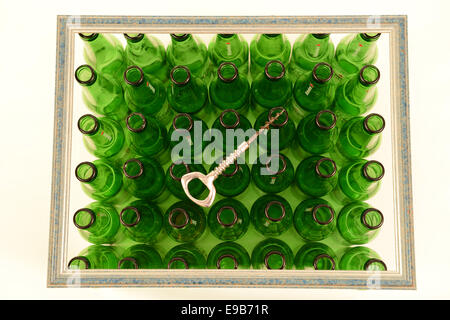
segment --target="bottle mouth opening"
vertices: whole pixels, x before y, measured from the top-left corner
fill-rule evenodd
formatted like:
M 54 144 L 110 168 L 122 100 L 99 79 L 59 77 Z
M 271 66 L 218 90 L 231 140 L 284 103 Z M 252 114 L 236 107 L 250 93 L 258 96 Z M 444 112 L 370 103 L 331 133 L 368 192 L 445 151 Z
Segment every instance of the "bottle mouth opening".
M 313 218 L 315 222 L 321 225 L 327 225 L 331 223 L 334 219 L 335 214 L 334 209 L 330 206 L 326 204 L 319 204 L 314 207 L 312 213 Z
M 191 116 L 189 114 L 185 113 L 178 113 L 174 118 L 172 124 L 173 129 L 175 130 L 184 129 L 188 131 L 190 131 L 193 127 L 193 120 Z M 187 126 L 185 125 L 186 121 L 185 119 L 187 119 Z
M 183 161 L 176 163 L 175 162 L 171 164 L 171 165 L 169 168 L 169 173 L 171 178 L 176 181 L 181 181 L 181 179 L 183 175 L 191 172 L 191 171 L 188 165 Z M 183 169 L 184 167 L 184 171 Z
M 363 39 L 370 42 L 378 40 L 381 35 L 381 33 L 362 33 L 360 34 Z
M 217 213 L 216 218 L 219 224 L 224 227 L 231 227 L 237 223 L 238 217 L 237 213 L 234 207 L 230 206 L 224 206 L 219 209 Z
M 285 67 L 283 63 L 281 61 L 277 60 L 271 60 L 266 64 L 265 69 L 265 74 L 268 79 L 274 81 L 276 81 L 284 77 L 285 73 Z
M 126 257 L 119 260 L 117 269 L 139 269 L 139 265 L 136 259 L 132 257 Z
M 335 261 L 330 255 L 326 254 L 319 254 L 314 260 L 313 265 L 315 270 L 335 270 L 336 265 Z
M 312 34 L 312 36 L 318 39 L 320 39 L 329 38 L 330 34 L 328 33 L 316 33 Z
M 125 37 L 127 41 L 133 42 L 137 42 L 141 41 L 144 37 L 144 34 L 142 33 L 124 33 L 124 37 Z
M 336 125 L 337 121 L 337 117 L 336 116 L 332 111 L 328 110 L 323 110 L 319 112 L 318 112 L 315 118 L 315 122 L 318 127 L 323 130 L 329 130 L 333 129 Z
M 282 34 L 263 34 L 264 36 L 269 37 L 271 38 L 280 36 Z
M 91 162 L 81 162 L 76 168 L 75 171 L 75 175 L 77 179 L 81 182 L 90 182 L 94 180 L 96 178 L 97 174 L 97 169 L 95 165 Z
M 127 227 L 133 227 L 139 224 L 139 223 L 141 219 L 141 215 L 139 211 L 136 207 L 130 206 L 123 208 L 119 215 L 120 220 L 121 224 Z
M 380 77 L 380 72 L 378 68 L 376 66 L 372 65 L 367 65 L 362 68 L 361 69 L 359 73 L 359 82 L 365 86 L 368 86 L 376 84 L 379 81 Z
M 234 36 L 236 34 L 218 34 L 220 37 L 225 38 L 230 38 Z
M 264 210 L 265 216 L 268 220 L 275 222 L 276 222 L 280 221 L 284 219 L 286 214 L 286 208 L 284 204 L 279 201 L 275 200 L 267 203 Z
M 96 81 L 97 77 L 95 70 L 89 65 L 85 64 L 78 67 L 75 72 L 75 78 L 78 83 L 84 86 L 89 86 L 93 84 Z
M 98 131 L 99 127 L 99 123 L 97 118 L 93 115 L 89 114 L 85 114 L 79 118 L 77 125 L 80 132 L 84 134 L 90 135 L 94 134 Z
M 322 178 L 330 178 L 334 176 L 336 174 L 337 170 L 336 164 L 332 159 L 328 158 L 322 158 L 317 161 L 317 162 L 315 166 L 315 172 Z
M 361 216 L 361 221 L 364 226 L 371 230 L 375 230 L 380 228 L 383 224 L 384 220 L 384 217 L 382 213 L 377 209 L 373 208 L 369 208 L 365 210 L 364 210 Z
M 268 113 L 268 121 L 270 121 L 275 117 L 277 113 L 282 113 L 271 125 L 272 127 L 277 128 L 278 128 L 282 127 L 288 123 L 289 117 L 288 113 L 286 109 L 282 107 L 275 107 L 271 109 L 270 109 Z
M 130 66 L 125 70 L 124 75 L 124 79 L 126 83 L 132 86 L 138 86 L 142 84 L 144 79 L 144 73 L 142 69 L 140 67 L 136 66 Z
M 216 264 L 217 269 L 238 269 L 238 262 L 235 256 L 231 254 L 224 254 L 219 257 Z
M 279 270 L 285 269 L 286 265 L 286 259 L 284 255 L 284 254 L 279 251 L 269 251 L 271 252 L 267 253 L 264 259 L 264 263 L 267 269 L 272 270 L 278 269 Z
M 168 220 L 169 224 L 174 228 L 179 229 L 183 228 L 189 224 L 190 222 L 190 217 L 188 213 L 185 209 L 181 208 L 175 208 L 169 213 Z
M 237 127 L 240 123 L 240 116 L 238 112 L 233 109 L 227 109 L 222 112 L 219 119 L 220 123 L 224 128 L 229 129 L 233 129 Z
M 82 256 L 76 256 L 69 261 L 68 266 L 69 269 L 74 269 L 78 270 L 85 269 L 90 269 L 91 267 L 89 260 L 86 257 Z
M 79 33 L 80 38 L 86 41 L 91 41 L 95 40 L 98 36 L 100 34 L 96 33 Z
M 189 269 L 189 267 L 188 263 L 184 258 L 180 257 L 173 257 L 168 263 L 167 269 L 172 269 L 172 266 L 176 267 L 173 269 Z M 182 268 L 179 268 L 179 267 L 181 263 Z
M 190 80 L 191 76 L 189 68 L 185 66 L 176 66 L 171 70 L 170 74 L 170 78 L 172 82 L 176 85 L 181 86 L 186 85 Z
M 287 162 L 285 158 L 282 154 L 274 154 L 269 157 L 265 165 L 267 171 L 272 175 L 278 175 L 284 172 L 287 168 Z M 274 159 L 278 159 L 279 162 L 281 161 L 281 169 L 279 169 L 275 172 L 273 171 L 269 165 L 272 161 Z M 278 164 L 277 168 L 280 168 L 280 163 L 278 163 Z
M 364 270 L 369 271 L 385 271 L 387 270 L 387 266 L 386 265 L 382 260 L 378 259 L 369 259 L 365 264 L 364 266 Z
M 73 222 L 74 224 L 77 228 L 82 230 L 87 229 L 93 225 L 96 219 L 96 216 L 92 209 L 87 208 L 83 208 L 76 211 L 73 217 Z
M 131 113 L 126 119 L 126 125 L 129 130 L 136 133 L 142 132 L 146 128 L 147 122 L 145 117 L 142 113 L 138 113 L 134 112 L 136 113 Z
M 237 163 L 237 159 L 232 163 L 234 164 L 230 164 L 221 174 L 221 176 L 227 177 L 231 177 L 235 175 L 238 172 L 239 168 L 239 164 Z M 225 160 L 225 159 L 226 158 L 222 159 Z M 232 170 L 230 169 L 233 168 Z
M 135 179 L 143 175 L 144 171 L 144 167 L 142 161 L 138 160 L 140 159 L 133 158 L 126 161 L 123 166 L 123 172 L 126 177 L 130 179 Z
M 367 161 L 363 167 L 363 174 L 366 179 L 370 181 L 378 181 L 382 179 L 385 173 L 385 170 L 383 165 L 379 162 L 375 160 L 370 160 L 372 161 Z
M 170 34 L 171 38 L 177 41 L 183 41 L 189 38 L 190 36 L 190 34 Z
M 325 83 L 331 80 L 333 76 L 334 72 L 334 71 L 330 64 L 329 64 L 325 62 L 322 62 L 315 65 L 312 71 L 312 75 L 314 80 L 319 83 Z
M 233 82 L 238 76 L 238 69 L 234 63 L 232 62 L 224 62 L 219 65 L 218 70 L 218 77 L 224 82 L 228 82 L 226 83 Z
M 369 133 L 370 134 L 375 134 L 380 133 L 384 130 L 385 126 L 385 121 L 383 117 L 381 115 L 373 113 L 374 114 L 370 114 L 365 117 L 363 123 L 365 131 Z

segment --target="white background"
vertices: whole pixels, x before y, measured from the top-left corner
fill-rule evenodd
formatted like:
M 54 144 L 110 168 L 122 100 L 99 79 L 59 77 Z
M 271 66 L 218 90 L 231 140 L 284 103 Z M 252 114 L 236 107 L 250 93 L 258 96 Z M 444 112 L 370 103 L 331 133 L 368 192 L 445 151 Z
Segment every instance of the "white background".
M 1 163 L 0 178 L 0 219 L 2 226 L 0 233 L 0 299 L 90 299 L 208 299 L 212 297 L 219 299 L 347 299 L 450 298 L 450 252 L 447 234 L 450 230 L 449 180 L 450 176 L 449 126 L 446 122 L 450 119 L 449 88 L 450 45 L 446 20 L 450 13 L 450 5 L 445 1 L 320 1 L 316 7 L 304 1 L 258 1 L 254 3 L 232 0 L 218 1 L 216 5 L 211 1 L 133 1 L 133 3 L 105 1 L 80 1 L 64 3 L 60 1 L 13 1 L 0 0 L 0 37 L 3 41 L 0 53 L 0 105 L 1 109 L 0 136 Z M 56 51 L 56 18 L 57 14 L 76 15 L 300 15 L 408 14 L 409 60 L 409 77 L 414 214 L 417 291 L 384 290 L 288 289 L 168 289 L 46 289 L 53 132 L 55 55 Z

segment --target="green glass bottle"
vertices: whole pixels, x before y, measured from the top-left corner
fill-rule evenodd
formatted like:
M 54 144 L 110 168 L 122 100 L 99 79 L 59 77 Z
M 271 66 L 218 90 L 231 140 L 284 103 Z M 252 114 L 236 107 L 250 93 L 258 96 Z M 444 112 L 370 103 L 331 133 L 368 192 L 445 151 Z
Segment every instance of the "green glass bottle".
M 254 78 L 251 87 L 251 103 L 256 112 L 262 112 L 262 110 L 278 107 L 283 107 L 290 104 L 290 100 L 292 95 L 292 82 L 286 77 L 284 64 L 280 61 L 276 60 L 272 60 L 266 63 L 265 69 Z
M 165 48 L 162 42 L 156 37 L 140 33 L 138 34 L 124 34 L 127 44 L 125 50 L 125 57 L 128 65 L 136 65 L 140 67 L 147 76 L 156 77 L 163 82 L 168 81 L 168 66 L 166 62 L 166 57 Z
M 329 36 L 329 34 L 323 33 L 321 34 L 304 34 L 299 36 L 294 43 L 292 49 L 292 57 L 289 66 L 289 76 L 294 79 L 295 79 L 307 72 L 311 71 L 317 63 L 324 62 L 331 64 L 334 56 L 334 45 Z
M 259 189 L 267 193 L 279 193 L 288 188 L 292 183 L 294 179 L 294 168 L 288 157 L 283 154 L 279 153 L 270 156 L 266 154 L 258 158 L 258 161 L 253 165 L 251 170 L 252 180 Z
M 263 235 L 268 237 L 281 235 L 285 232 L 292 226 L 293 212 L 291 207 L 288 201 L 279 195 L 275 195 L 267 194 L 257 199 L 252 206 L 250 213 L 251 220 L 256 230 Z
M 96 200 L 110 202 L 122 201 L 126 200 L 129 196 L 123 187 L 122 176 L 121 172 L 110 162 L 104 159 L 98 159 L 91 162 L 83 162 L 77 165 L 75 172 L 75 176 L 81 183 L 82 190 L 90 197 Z
M 341 85 L 337 87 L 335 97 L 335 107 L 337 115 L 344 119 L 361 115 L 367 112 L 372 108 L 376 101 L 378 96 L 378 93 L 376 85 L 380 77 L 380 72 L 378 68 L 372 65 L 367 65 L 362 67 L 359 73 L 351 77 Z
M 297 253 L 294 259 L 294 265 L 297 270 L 334 270 L 338 269 L 338 260 L 336 255 L 331 248 L 324 244 L 319 242 L 310 242 L 301 247 Z
M 309 196 L 316 197 L 321 197 L 326 195 L 332 191 L 336 185 L 338 179 L 336 163 L 330 158 L 319 156 L 311 156 L 301 161 L 296 170 L 295 177 L 295 181 L 302 192 Z
M 182 244 L 174 247 L 167 253 L 165 257 L 162 265 L 168 269 L 202 269 L 206 268 L 206 261 L 205 257 L 202 252 L 191 244 Z
M 374 195 L 378 190 L 385 172 L 384 167 L 380 162 L 373 160 L 368 161 L 363 159 L 350 163 L 341 169 L 339 173 L 338 184 L 336 189 L 333 193 L 334 198 L 342 203 L 346 203 L 350 200 L 357 201 L 365 201 Z
M 303 150 L 311 154 L 323 154 L 332 150 L 335 145 L 339 135 L 339 130 L 336 125 L 337 121 L 336 115 L 330 110 L 323 110 L 314 114 L 310 114 L 301 120 L 296 131 L 296 138 Z
M 124 56 L 124 51 L 121 43 L 116 37 L 110 34 L 88 33 L 79 33 L 80 38 L 84 41 L 84 48 L 83 53 L 86 62 L 94 67 L 99 73 L 111 75 L 119 82 L 126 67 L 126 64 Z
M 126 124 L 127 130 L 125 131 L 130 143 L 130 147 L 135 154 L 145 157 L 152 157 L 163 163 L 169 159 L 169 141 L 166 128 L 158 121 L 152 117 L 146 117 L 141 113 L 131 113 L 126 119 Z
M 225 109 L 220 115 L 214 122 L 211 128 L 219 130 L 222 133 L 223 139 L 222 151 L 226 154 L 230 154 L 232 152 L 237 149 L 238 146 L 248 138 L 248 135 L 246 135 L 246 131 L 252 128 L 250 121 L 244 116 L 237 111 L 232 109 Z
M 214 68 L 213 72 L 215 73 L 220 64 L 226 62 L 230 62 L 234 64 L 239 70 L 240 75 L 248 75 L 248 66 L 249 50 L 247 41 L 239 34 L 217 34 L 209 44 L 208 49 L 209 57 L 211 61 Z
M 381 143 L 381 134 L 385 126 L 385 120 L 380 114 L 373 113 L 363 117 L 355 117 L 345 122 L 339 133 L 339 137 L 336 144 L 336 148 L 342 156 L 350 160 L 365 158 L 372 154 L 377 150 Z
M 82 87 L 82 99 L 86 106 L 92 111 L 97 114 L 107 116 L 119 121 L 123 121 L 128 113 L 128 109 L 123 97 L 123 90 L 120 84 L 115 80 L 109 76 L 97 73 L 90 65 L 80 65 L 75 72 L 75 79 Z
M 164 171 L 160 164 L 154 160 L 140 157 L 138 158 L 132 158 L 125 161 L 122 168 L 124 176 L 124 185 L 127 191 L 134 196 L 140 199 L 147 200 L 161 200 L 165 195 L 165 176 Z
M 320 198 L 312 198 L 302 201 L 295 210 L 293 221 L 295 229 L 300 236 L 307 241 L 319 241 L 327 238 L 336 229 L 336 219 L 334 210 L 329 202 Z
M 252 252 L 251 257 L 251 262 L 253 269 L 266 269 L 271 270 L 292 269 L 293 265 L 294 256 L 292 251 L 288 245 L 284 242 L 278 239 L 274 238 L 269 238 L 262 241 L 256 245 Z
M 168 208 L 164 216 L 163 223 L 164 228 L 169 236 L 174 240 L 178 242 L 191 242 L 200 238 L 206 229 L 206 218 L 202 208 L 187 200 L 183 200 L 175 203 Z
M 294 100 L 292 105 L 293 107 L 293 113 L 297 119 L 310 112 L 316 112 L 330 108 L 334 100 L 336 87 L 332 80 L 334 71 L 329 63 L 322 62 L 315 65 L 312 71 L 306 73 L 298 78 L 294 84 L 293 93 Z
M 200 78 L 204 78 L 206 75 L 206 71 L 208 68 L 208 54 L 206 45 L 198 38 L 190 34 L 171 34 L 171 42 L 167 48 L 167 60 L 170 70 L 176 66 L 186 66 L 194 76 Z
M 141 113 L 148 117 L 153 116 L 160 122 L 165 125 L 170 121 L 172 117 L 166 97 L 166 89 L 162 82 L 158 78 L 144 74 L 143 70 L 139 66 L 133 65 L 128 67 L 124 73 L 124 99 L 131 111 Z
M 200 172 L 206 175 L 207 173 L 206 169 L 204 168 L 202 164 L 189 163 L 189 164 L 183 161 L 176 161 L 178 162 L 173 162 L 167 170 L 165 178 L 166 180 L 166 185 L 168 189 L 173 195 L 182 200 L 186 200 L 188 199 L 184 190 L 181 184 L 181 178 L 184 174 L 192 172 Z M 201 195 L 206 189 L 205 185 L 197 179 L 191 182 L 188 187 L 189 188 L 189 192 L 192 196 L 197 197 Z
M 163 266 L 161 257 L 159 254 L 152 246 L 144 244 L 136 244 L 126 249 L 123 254 L 122 254 L 117 266 L 117 269 L 162 269 L 162 265 Z
M 250 59 L 251 73 L 254 78 L 264 71 L 264 69 L 267 63 L 272 60 L 278 60 L 287 66 L 290 60 L 291 48 L 291 44 L 285 35 L 281 34 L 257 34 L 252 40 L 250 46 Z
M 240 239 L 247 232 L 250 222 L 249 213 L 246 207 L 238 200 L 231 198 L 225 198 L 213 204 L 208 214 L 207 221 L 211 233 L 220 240 L 229 241 L 234 241 Z
M 214 182 L 215 187 L 218 194 L 229 197 L 233 197 L 240 194 L 246 190 L 250 183 L 250 169 L 246 163 L 239 164 L 236 159 L 235 162 L 226 168 L 217 178 Z M 214 162 L 211 166 L 209 172 L 213 171 L 221 161 L 225 159 L 225 156 L 218 161 Z
M 163 217 L 162 219 L 162 213 L 159 207 L 154 203 L 141 200 L 135 200 L 122 209 L 120 213 L 120 222 L 125 228 L 124 234 L 128 238 L 136 242 L 143 243 L 152 243 L 158 240 L 161 233 Z
M 74 225 L 78 228 L 80 235 L 89 242 L 95 244 L 112 244 L 118 242 L 122 239 L 122 229 L 120 225 L 119 216 L 115 208 L 109 204 L 101 202 L 93 202 L 87 206 L 78 210 L 74 213 L 73 220 Z
M 338 216 L 337 223 L 337 228 L 341 236 L 350 244 L 366 244 L 377 235 L 384 221 L 384 217 L 380 210 L 374 208 L 363 202 L 357 201 L 349 204 L 342 208 Z
M 333 62 L 333 66 L 336 70 L 341 78 L 349 75 L 356 74 L 364 65 L 373 64 L 376 62 L 378 55 L 377 41 L 381 34 L 379 33 L 360 33 L 358 34 L 352 34 L 348 35 L 341 40 L 337 46 L 335 56 Z
M 366 247 L 360 246 L 348 248 L 340 260 L 339 267 L 342 270 L 349 270 L 386 271 L 387 267 L 385 263 L 381 260 L 379 255 L 374 251 Z
M 79 118 L 77 125 L 79 130 L 83 135 L 83 142 L 86 148 L 90 153 L 99 158 L 105 158 L 113 162 L 119 161 L 128 151 L 128 144 L 125 138 L 123 129 L 119 123 L 107 117 L 96 117 L 91 114 L 85 114 Z
M 208 105 L 208 88 L 204 81 L 190 73 L 190 69 L 185 66 L 178 65 L 172 68 L 170 74 L 170 82 L 167 94 L 169 105 L 174 111 L 181 113 L 187 113 L 192 114 L 199 113 L 202 109 Z
M 210 252 L 207 258 L 207 267 L 210 269 L 249 269 L 250 265 L 250 257 L 245 248 L 238 244 L 230 241 L 228 242 L 223 242 L 215 246 Z
M 218 67 L 217 74 L 212 81 L 209 88 L 209 93 L 212 104 L 220 110 L 226 110 L 233 109 L 242 113 L 247 111 L 249 105 L 250 91 L 250 86 L 246 76 L 238 71 L 238 67 L 232 62 L 223 62 Z
M 95 269 L 116 269 L 118 262 L 118 254 L 115 247 L 109 246 L 93 245 L 86 248 L 80 252 L 78 256 L 72 258 L 68 263 L 68 268 L 72 270 Z
M 269 150 L 278 151 L 284 150 L 290 147 L 292 143 L 295 138 L 295 130 L 296 132 L 294 121 L 290 117 L 287 110 L 282 107 L 275 107 L 260 114 L 255 121 L 254 126 L 255 131 L 260 129 L 268 121 L 272 118 L 278 113 L 283 111 L 284 113 L 280 115 L 278 119 L 273 122 L 270 126 L 270 130 L 264 131 L 258 138 L 259 146 L 269 152 Z M 278 144 L 274 142 L 277 140 L 272 141 L 274 137 L 278 137 Z M 278 132 L 276 134 L 274 129 Z
M 168 138 L 170 142 L 171 155 L 171 159 L 178 160 L 183 160 L 201 157 L 202 153 L 208 144 L 208 141 L 203 138 L 208 129 L 208 125 L 202 120 L 195 116 L 185 113 L 179 113 L 174 118 L 168 132 Z

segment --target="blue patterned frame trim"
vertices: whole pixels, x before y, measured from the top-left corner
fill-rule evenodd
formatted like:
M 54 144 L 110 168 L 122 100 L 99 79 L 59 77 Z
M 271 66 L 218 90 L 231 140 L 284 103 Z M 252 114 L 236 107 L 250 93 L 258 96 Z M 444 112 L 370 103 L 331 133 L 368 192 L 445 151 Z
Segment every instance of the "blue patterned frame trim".
M 299 288 L 303 287 L 326 288 L 416 289 L 414 250 L 409 118 L 408 65 L 407 54 L 407 16 L 327 16 L 305 17 L 297 16 L 277 17 L 273 16 L 261 17 L 209 17 L 105 16 L 57 16 L 57 29 L 54 132 L 52 187 L 48 273 L 47 287 L 256 287 Z M 67 204 L 71 133 L 70 134 L 72 81 L 71 76 L 74 33 L 83 31 L 108 32 L 122 33 L 127 32 L 169 33 L 178 32 L 217 33 L 229 31 L 244 33 L 273 32 L 295 33 L 308 32 L 390 32 L 390 54 L 393 109 L 391 113 L 396 138 L 393 156 L 396 176 L 396 197 L 398 208 L 399 229 L 398 250 L 399 272 L 372 273 L 364 272 L 340 271 L 329 272 L 323 271 L 308 272 L 291 270 L 287 271 L 269 271 L 249 270 L 245 271 L 197 270 L 94 270 L 78 271 L 68 270 L 63 263 L 66 257 L 67 241 L 66 227 L 68 221 Z

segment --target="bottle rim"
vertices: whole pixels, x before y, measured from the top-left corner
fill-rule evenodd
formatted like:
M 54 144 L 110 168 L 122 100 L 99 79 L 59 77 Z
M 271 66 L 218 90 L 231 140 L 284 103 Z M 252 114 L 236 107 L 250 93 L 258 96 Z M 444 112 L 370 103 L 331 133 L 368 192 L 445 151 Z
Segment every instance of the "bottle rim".
M 231 254 L 222 254 L 217 260 L 216 265 L 217 269 L 221 269 L 220 264 L 221 261 L 226 258 L 231 258 L 233 260 L 234 264 L 234 269 L 238 269 L 238 262 L 235 256 Z
M 383 225 L 384 221 L 384 217 L 380 210 L 373 208 L 369 208 L 365 210 L 364 210 L 361 216 L 361 221 L 364 226 L 371 230 L 375 230 L 380 228 Z M 369 224 L 366 218 L 368 213 L 370 213 L 371 212 L 377 212 L 379 215 L 381 219 L 381 220 L 378 225 L 373 226 Z
M 139 269 L 139 265 L 136 259 L 132 257 L 125 257 L 120 260 L 119 260 L 117 268 L 120 269 L 122 265 L 125 261 L 129 261 L 130 262 L 134 265 L 134 269 Z
M 136 158 L 131 158 L 133 159 L 128 159 L 124 164 L 122 170 L 125 176 L 130 179 L 135 179 L 143 175 L 144 171 L 144 167 L 142 161 Z M 127 166 L 128 168 L 129 163 L 137 163 L 139 167 L 139 171 L 138 173 L 134 175 L 130 175 L 127 171 Z
M 132 42 L 137 42 L 141 41 L 144 37 L 144 34 L 143 33 L 139 33 L 135 36 L 130 36 L 129 34 L 125 33 L 124 34 L 124 38 L 125 36 L 126 40 L 130 40 Z
M 283 63 L 279 60 L 272 60 L 268 62 L 267 63 L 264 69 L 265 74 L 268 79 L 272 81 L 276 81 L 284 77 L 285 73 L 285 67 Z M 268 67 L 273 64 L 276 63 L 280 65 L 282 69 L 280 74 L 277 76 L 273 76 L 269 74 L 269 72 Z
M 239 71 L 235 64 L 233 62 L 225 61 L 227 62 L 222 62 L 219 66 L 217 71 L 218 75 L 219 78 L 224 82 L 229 83 L 234 81 L 238 76 Z M 222 67 L 229 65 L 233 67 L 234 71 L 234 73 L 232 77 L 230 78 L 225 78 L 222 73 Z
M 370 265 L 375 263 L 379 263 L 383 266 L 385 270 L 387 270 L 387 266 L 386 265 L 382 260 L 374 258 L 372 258 L 368 260 L 364 265 L 364 270 L 369 270 Z
M 224 227 L 231 227 L 237 223 L 238 217 L 237 212 L 234 207 L 230 206 L 222 206 L 218 211 L 216 215 L 216 220 L 217 218 L 218 223 Z M 233 214 L 233 221 L 230 223 L 224 223 L 221 218 L 221 215 L 224 210 L 227 210 L 225 209 L 231 210 Z
M 285 120 L 281 123 L 277 123 L 275 122 L 271 124 L 272 127 L 277 128 L 282 127 L 287 124 L 287 123 L 289 119 L 289 115 L 286 109 L 280 106 L 279 107 L 275 107 L 270 109 L 268 113 L 268 121 L 269 121 L 274 117 L 273 113 L 278 110 L 280 111 L 278 112 L 282 112 L 286 114 L 286 116 Z
M 145 117 L 142 113 L 134 112 L 127 116 L 126 121 L 126 125 L 129 130 L 133 132 L 138 133 L 144 131 L 147 125 L 147 121 Z M 143 122 L 141 126 L 137 128 L 132 128 L 129 123 L 130 119 L 134 116 L 137 116 L 141 118 L 142 122 Z
M 240 116 L 238 112 L 236 110 L 232 109 L 225 109 L 221 114 L 219 118 L 220 123 L 224 128 L 229 129 L 233 129 L 237 127 L 240 123 Z M 231 125 L 229 125 L 225 124 L 224 119 L 225 114 L 232 112 L 236 117 L 236 122 Z
M 329 178 L 333 177 L 336 173 L 337 172 L 337 168 L 336 164 L 333 159 L 326 157 L 322 157 L 324 158 L 319 159 L 316 164 L 315 167 L 315 171 L 320 177 L 325 178 Z M 333 166 L 333 170 L 330 174 L 326 175 L 322 173 L 321 174 L 320 167 L 321 163 L 327 161 L 331 162 Z
M 265 215 L 266 218 L 271 221 L 276 222 L 280 221 L 284 219 L 286 215 L 286 209 L 285 205 L 281 202 L 277 200 L 272 200 L 266 204 L 264 211 Z M 273 205 L 277 205 L 281 207 L 282 213 L 280 217 L 278 218 L 274 218 L 269 215 L 269 210 Z
M 133 227 L 139 224 L 139 223 L 141 219 L 141 215 L 138 209 L 139 208 L 137 208 L 133 206 L 128 206 L 124 208 L 123 208 L 120 213 L 119 216 L 121 224 L 127 227 Z M 134 211 L 135 215 L 136 213 L 136 218 L 134 222 L 132 223 L 126 223 L 123 218 L 123 215 L 125 211 L 126 211 L 129 210 Z
M 364 119 L 363 124 L 365 131 L 371 134 L 375 134 L 380 133 L 384 130 L 385 126 L 385 122 L 384 117 L 383 118 L 380 114 L 374 113 L 367 115 Z M 370 129 L 368 122 L 371 117 L 379 117 L 382 121 L 382 125 L 378 130 L 374 130 Z
M 174 257 L 168 262 L 167 269 L 170 269 L 171 265 L 176 261 L 179 261 L 183 263 L 185 267 L 185 269 L 189 269 L 189 267 L 188 263 L 184 258 L 180 257 Z
M 336 265 L 335 261 L 330 255 L 326 254 L 318 254 L 320 255 L 316 256 L 313 262 L 313 266 L 315 270 L 319 270 L 318 267 L 318 263 L 320 259 L 325 259 L 323 258 L 330 260 L 332 264 L 332 266 L 331 270 L 335 270 Z
M 190 222 L 190 217 L 188 213 L 185 209 L 181 208 L 175 208 L 171 210 L 168 216 L 168 221 L 170 226 L 177 229 L 181 229 L 188 225 Z M 173 222 L 173 216 L 175 212 L 180 212 L 184 215 L 185 221 L 183 224 L 177 224 Z
M 226 38 L 230 38 L 236 34 L 217 34 L 221 37 Z
M 84 134 L 91 135 L 97 132 L 99 127 L 99 123 L 97 117 L 91 114 L 85 114 L 80 117 L 77 123 L 77 126 L 80 132 Z M 86 118 L 87 117 L 91 118 L 94 122 L 94 127 L 90 130 L 85 130 L 81 128 L 81 123 L 82 119 Z
M 313 209 L 312 214 L 313 220 L 317 223 L 321 225 L 326 225 L 330 224 L 333 220 L 335 216 L 335 212 L 333 208 L 330 205 L 326 204 L 317 204 Z M 324 221 L 319 220 L 317 216 L 317 213 L 320 208 L 326 208 L 328 209 L 330 213 L 330 217 L 328 220 Z
M 313 79 L 317 82 L 322 84 L 327 82 L 331 80 L 334 74 L 334 70 L 330 64 L 325 62 L 321 62 L 317 64 L 316 64 L 313 69 L 312 72 Z M 320 78 L 317 74 L 317 69 L 322 66 L 325 66 L 329 68 L 330 72 L 330 75 L 326 78 Z
M 124 72 L 124 79 L 126 83 L 135 87 L 141 85 L 144 79 L 144 74 L 143 70 L 139 66 L 133 65 L 131 66 L 129 66 Z M 138 70 L 140 74 L 140 78 L 136 81 L 130 81 L 127 76 L 128 71 L 132 70 L 136 69 Z
M 87 161 L 84 161 L 77 165 L 77 166 L 75 169 L 75 175 L 77 179 L 81 182 L 90 182 L 94 180 L 96 178 L 97 174 L 97 169 L 95 165 L 91 162 Z M 90 177 L 86 178 L 83 178 L 79 177 L 78 170 L 82 165 L 87 165 L 92 168 L 92 173 Z
M 363 173 L 364 177 L 370 181 L 378 181 L 382 179 L 385 173 L 385 170 L 383 164 L 378 161 L 374 160 L 370 160 L 365 163 L 363 167 Z M 376 164 L 380 166 L 382 171 L 380 175 L 377 177 L 371 177 L 368 172 L 367 173 L 368 167 L 372 164 Z
M 376 84 L 379 80 L 380 78 L 380 70 L 374 65 L 366 65 L 362 67 L 359 72 L 359 79 L 360 83 L 364 85 L 364 86 L 368 86 Z M 368 80 L 364 78 L 364 70 L 368 68 L 374 68 L 377 73 L 377 75 L 375 79 L 371 81 L 368 81 Z
M 89 86 L 93 84 L 96 80 L 97 79 L 97 75 L 93 67 L 87 64 L 82 64 L 84 65 L 80 65 L 75 71 L 75 78 L 77 82 L 81 85 L 85 85 Z M 81 68 L 87 68 L 89 69 L 91 73 L 91 77 L 87 80 L 84 80 L 80 79 L 78 73 Z
M 172 126 L 174 130 L 185 130 L 190 131 L 193 127 L 193 120 L 191 116 L 187 113 L 178 113 L 174 118 L 172 122 Z M 176 121 L 181 117 L 185 117 L 188 119 L 189 123 L 189 125 L 187 129 L 181 128 L 177 128 L 176 123 Z
M 276 250 L 272 250 L 266 254 L 264 259 L 264 263 L 267 269 L 272 270 L 272 268 L 270 267 L 268 259 L 273 255 L 277 255 L 281 257 L 282 259 L 282 265 L 279 269 L 278 267 L 279 270 L 285 269 L 286 265 L 286 259 L 283 253 L 281 252 Z
M 77 228 L 82 230 L 87 229 L 93 225 L 96 219 L 96 215 L 95 215 L 94 211 L 88 208 L 81 208 L 75 212 L 73 218 L 73 222 L 74 224 Z M 81 212 L 86 212 L 90 215 L 90 219 L 89 223 L 85 225 L 81 225 L 77 223 L 76 218 Z
M 169 170 L 169 174 L 172 179 L 176 181 L 181 181 L 181 178 L 183 177 L 179 177 L 175 176 L 174 172 L 173 171 L 174 166 L 176 165 L 183 164 L 186 170 L 186 174 L 191 172 L 191 171 L 188 165 L 183 161 L 179 161 L 181 162 L 174 162 L 170 165 Z
M 363 39 L 370 42 L 373 41 L 377 40 L 381 35 L 381 33 L 376 33 L 375 35 L 371 35 L 367 33 L 362 33 L 360 34 Z
M 173 39 L 177 41 L 183 41 L 187 39 L 190 35 L 189 33 L 183 34 L 175 34 L 173 33 L 169 35 L 173 38 L 171 39 Z
M 86 269 L 90 269 L 91 267 L 91 265 L 88 259 L 84 256 L 75 256 L 77 257 L 73 257 L 68 263 L 68 265 L 69 269 L 71 265 L 74 261 L 79 260 L 84 262 L 85 263 Z
M 322 110 L 317 113 L 315 118 L 315 122 L 318 127 L 323 130 L 330 130 L 334 128 L 336 126 L 337 120 L 336 114 L 330 110 Z M 332 123 L 328 126 L 323 125 L 320 121 L 320 116 L 325 113 L 328 113 L 332 115 L 333 119 Z
M 237 158 L 233 163 L 235 168 L 234 168 L 233 172 L 229 173 L 226 173 L 224 170 L 221 174 L 222 176 L 227 177 L 231 177 L 235 175 L 238 171 L 240 166 L 239 165 L 237 161 Z M 225 156 L 224 159 L 225 161 Z
M 78 33 L 81 39 L 82 39 L 86 41 L 92 41 L 96 39 L 98 37 L 99 33 L 92 33 L 88 34 L 82 33 Z
M 190 81 L 191 77 L 191 73 L 188 67 L 187 66 L 183 66 L 179 65 L 174 67 L 173 67 L 170 73 L 170 80 L 176 85 L 181 86 L 185 85 Z M 186 74 L 186 79 L 182 81 L 179 81 L 175 80 L 174 76 L 174 72 L 179 69 L 182 69 L 186 71 L 187 75 Z
M 269 157 L 265 165 L 267 171 L 273 175 L 278 175 L 286 171 L 287 167 L 287 162 L 285 156 L 281 154 L 274 154 L 270 156 Z M 269 164 L 273 158 L 279 158 L 282 162 L 282 168 L 280 169 L 276 172 L 271 171 Z
M 318 39 L 321 39 L 328 38 L 330 34 L 328 33 L 312 33 L 312 36 Z

